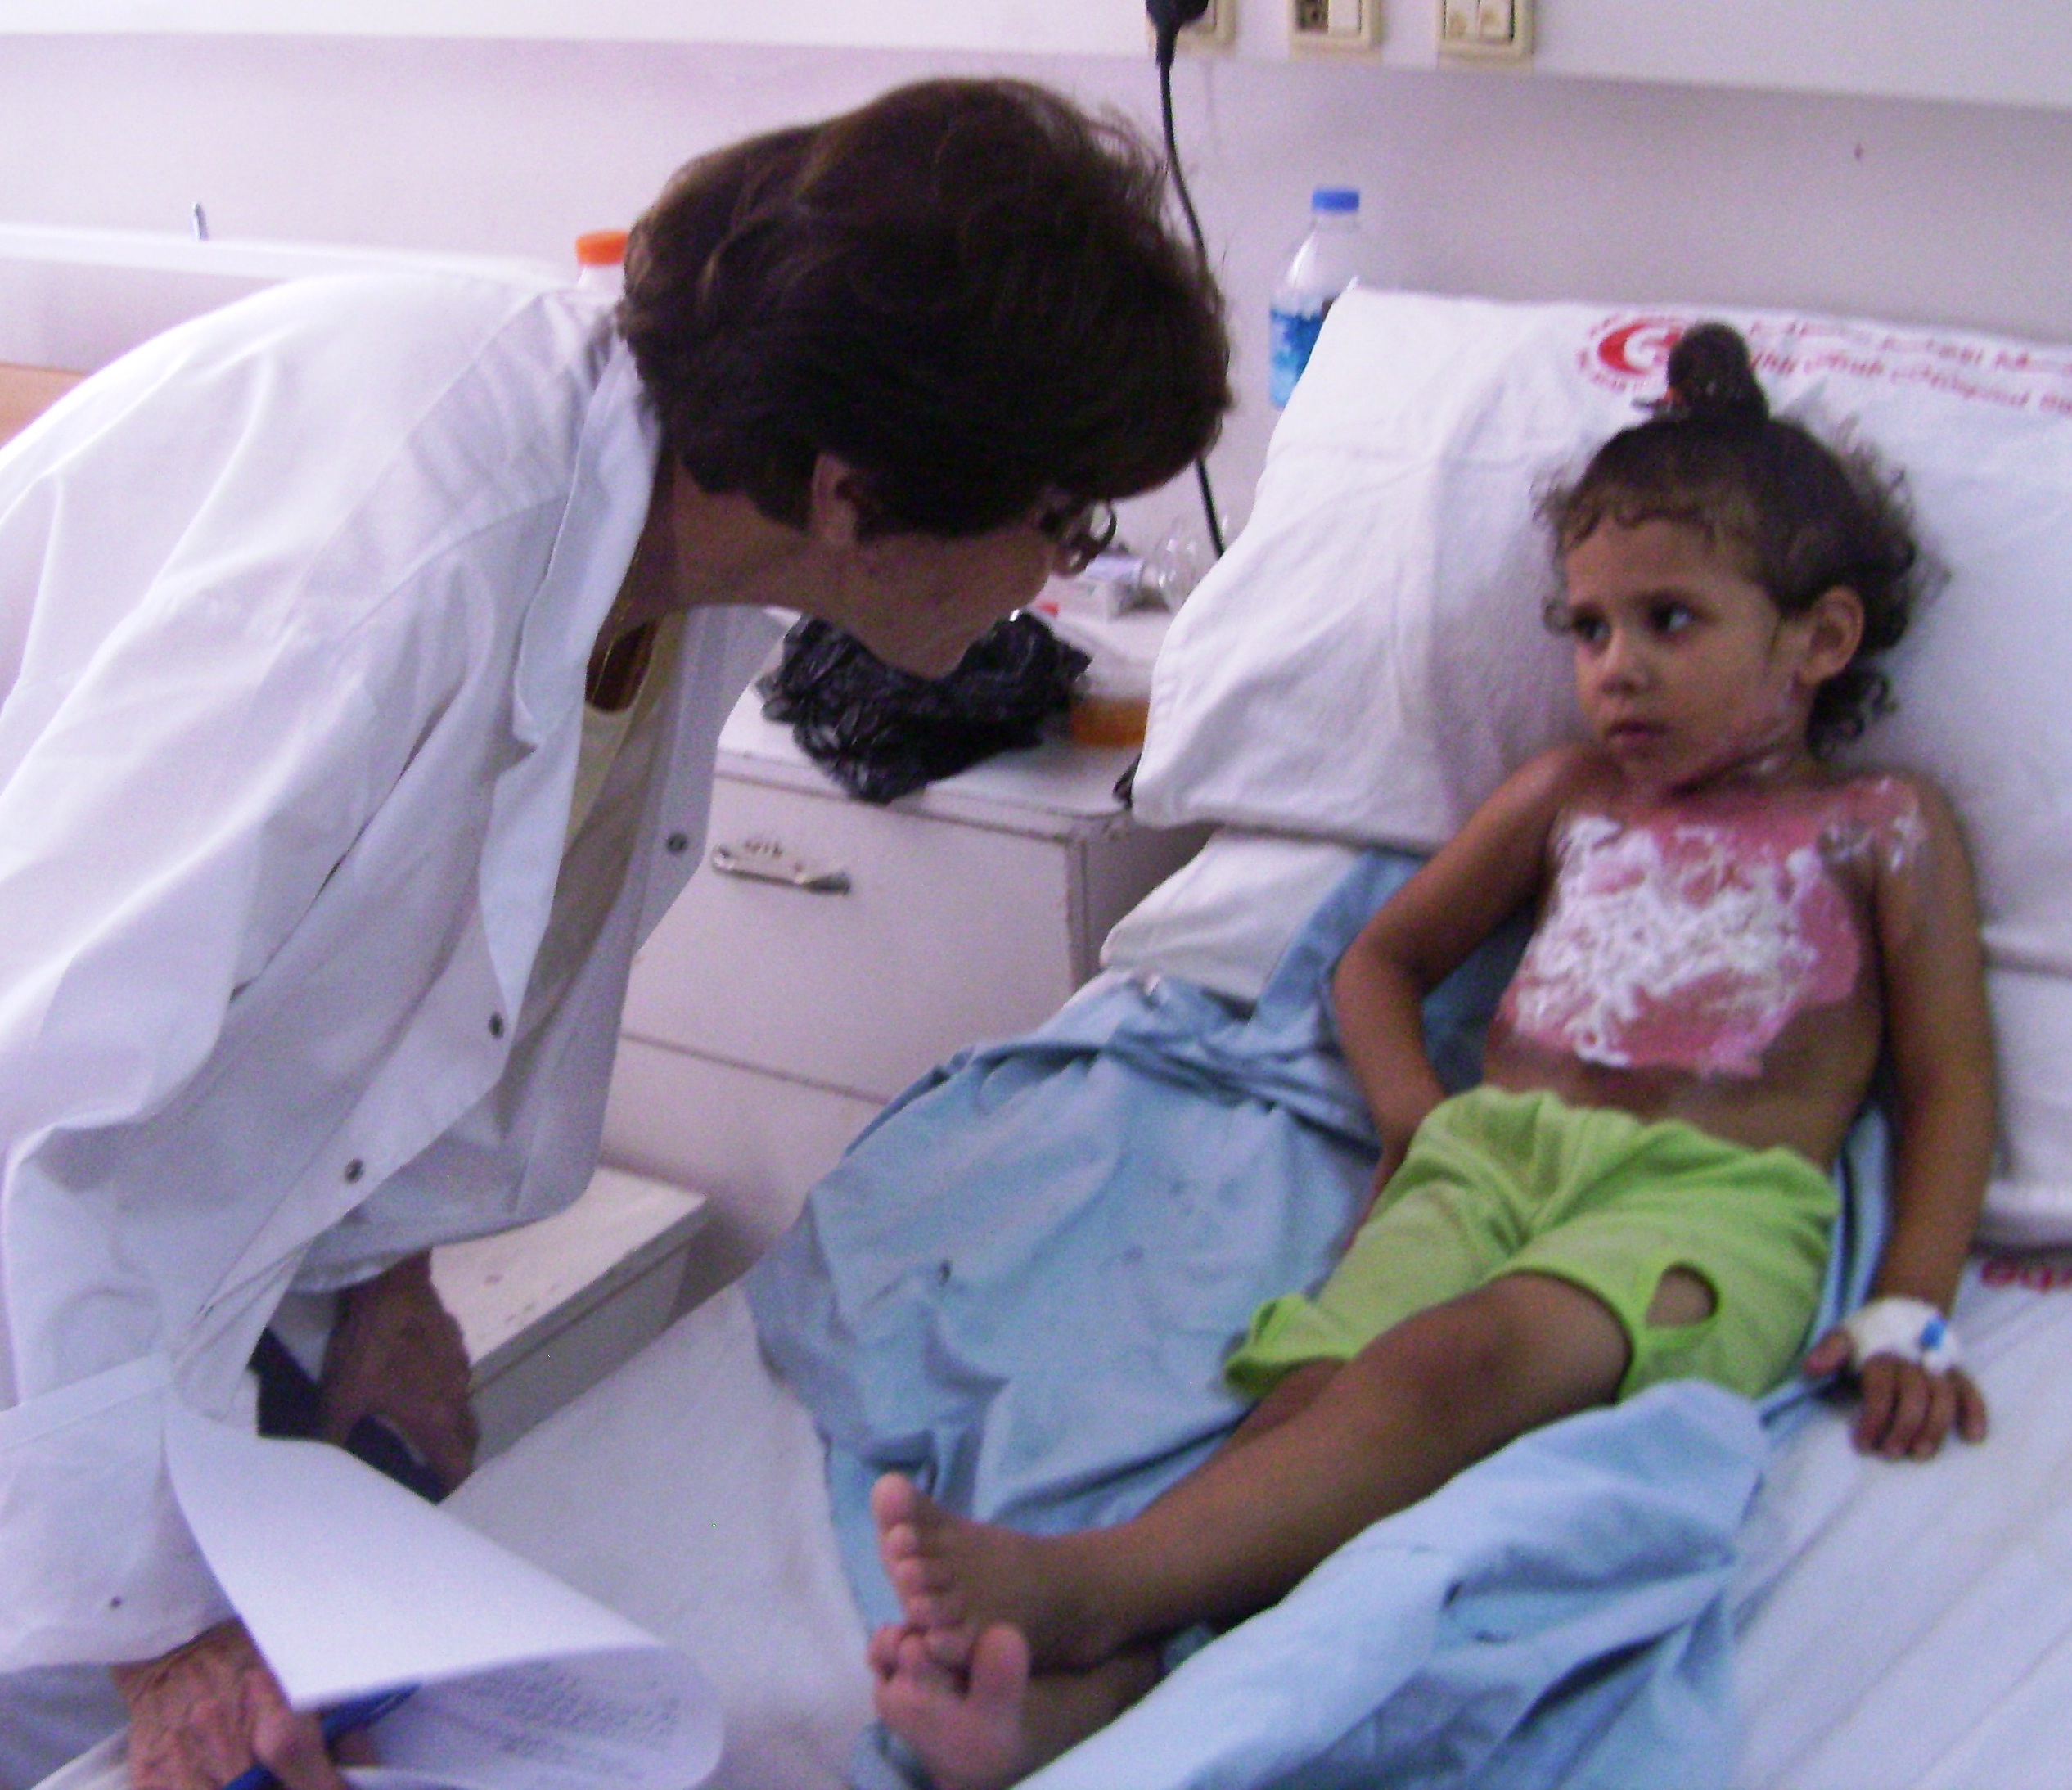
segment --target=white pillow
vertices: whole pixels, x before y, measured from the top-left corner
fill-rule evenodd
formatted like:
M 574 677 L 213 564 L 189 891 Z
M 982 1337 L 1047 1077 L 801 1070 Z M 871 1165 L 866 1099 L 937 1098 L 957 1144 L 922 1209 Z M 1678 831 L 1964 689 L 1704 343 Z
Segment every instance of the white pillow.
M 1350 868 L 1358 854 L 1355 848 L 1322 841 L 1227 829 L 1217 832 L 1194 857 L 1150 893 L 1111 929 L 1101 949 L 1103 967 L 1178 976 L 1239 1001 L 1254 1003 L 1282 953 L 1303 922 Z
M 1922 540 L 1949 579 L 1889 661 L 1901 711 L 1871 728 L 1862 756 L 1928 773 L 1948 791 L 1965 822 L 1980 871 L 2001 1064 L 2005 1177 L 1992 1197 L 1988 1234 L 2072 1242 L 2072 352 L 1953 331 L 1710 309 L 1636 312 L 1576 305 L 1523 306 L 1354 290 L 1336 304 L 1272 444 L 1251 524 L 1177 618 L 1157 667 L 1136 805 L 1151 825 L 1206 820 L 1429 850 L 1450 835 L 1510 769 L 1576 726 L 1566 653 L 1538 625 L 1554 571 L 1531 506 L 1549 476 L 1572 476 L 1598 442 L 1637 418 L 1637 402 L 1659 395 L 1669 345 L 1691 320 L 1721 316 L 1749 337 L 1774 407 L 1828 435 L 1858 436 L 1907 476 Z
M 1448 838 L 1509 768 L 1579 726 L 1566 652 L 1538 620 L 1554 581 L 1551 559 L 1529 521 L 1534 481 L 1572 458 L 1592 422 L 1561 401 L 1561 368 L 1550 381 L 1541 365 L 1546 313 L 1523 308 L 1354 291 L 1334 306 L 1304 376 L 1275 432 L 1249 525 L 1173 621 L 1154 673 L 1149 731 L 1133 796 L 1141 818 L 1156 826 L 1200 819 L 1429 850 Z M 1512 394 L 1517 373 L 1555 391 Z

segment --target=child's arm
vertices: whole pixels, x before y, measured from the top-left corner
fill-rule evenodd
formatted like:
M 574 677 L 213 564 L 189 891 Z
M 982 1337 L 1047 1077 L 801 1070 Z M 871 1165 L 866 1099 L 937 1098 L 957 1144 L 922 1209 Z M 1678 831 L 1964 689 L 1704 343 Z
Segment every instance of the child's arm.
M 1919 832 L 1901 826 L 1876 867 L 1874 893 L 1888 1043 L 1896 1074 L 1899 1133 L 1893 1182 L 1891 1231 L 1873 1287 L 1873 1296 L 1919 1299 L 1948 1312 L 1971 1241 L 1990 1168 L 1994 1124 L 1992 1052 L 1976 900 L 1968 858 L 1948 804 L 1933 787 L 1908 780 L 1917 804 Z M 1985 1433 L 1985 1405 L 1975 1385 L 1958 1369 L 1942 1373 L 1882 1353 L 1861 1365 L 1862 1406 L 1854 1432 L 1858 1447 L 1891 1458 L 1932 1456 L 1953 1423 L 1967 1441 Z M 1848 1359 L 1838 1332 L 1823 1339 L 1808 1362 L 1809 1372 L 1831 1371 Z
M 1370 1108 L 1383 1145 L 1378 1181 L 1394 1170 L 1417 1125 L 1446 1095 L 1423 1049 L 1422 999 L 1513 912 L 1535 895 L 1543 880 L 1547 840 L 1560 810 L 1591 777 L 1594 757 L 1586 747 L 1563 747 L 1540 755 L 1507 780 L 1450 841 L 1378 911 L 1346 951 L 1334 976 L 1333 991 L 1340 1040 Z

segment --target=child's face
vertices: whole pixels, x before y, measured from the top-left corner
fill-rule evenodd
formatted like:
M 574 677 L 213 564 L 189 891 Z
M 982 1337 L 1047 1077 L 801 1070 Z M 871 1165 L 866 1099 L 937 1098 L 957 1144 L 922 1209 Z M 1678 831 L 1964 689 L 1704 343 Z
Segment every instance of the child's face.
M 1573 639 L 1579 701 L 1594 735 L 1628 777 L 1644 787 L 1667 791 L 1689 790 L 1726 775 L 1793 769 L 1807 759 L 1807 722 L 1817 685 L 1840 666 L 1811 651 L 1808 617 L 1785 617 L 1763 588 L 1692 527 L 1654 519 L 1630 527 L 1606 521 L 1568 552 L 1564 563 L 1567 596 L 1561 612 Z

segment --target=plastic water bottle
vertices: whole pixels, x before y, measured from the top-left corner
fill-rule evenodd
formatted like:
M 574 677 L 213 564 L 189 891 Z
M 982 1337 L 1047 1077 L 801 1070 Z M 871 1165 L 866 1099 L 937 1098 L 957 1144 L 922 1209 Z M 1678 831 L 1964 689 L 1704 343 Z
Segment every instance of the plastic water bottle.
M 1294 253 L 1272 294 L 1270 313 L 1269 396 L 1276 408 L 1286 405 L 1308 361 L 1330 305 L 1358 275 L 1361 244 L 1358 191 L 1350 187 L 1319 187 L 1313 193 L 1311 228 Z
M 579 290 L 596 291 L 615 298 L 623 291 L 623 264 L 628 238 L 625 230 L 604 229 L 584 232 L 575 239 L 575 253 L 579 271 L 575 284 Z

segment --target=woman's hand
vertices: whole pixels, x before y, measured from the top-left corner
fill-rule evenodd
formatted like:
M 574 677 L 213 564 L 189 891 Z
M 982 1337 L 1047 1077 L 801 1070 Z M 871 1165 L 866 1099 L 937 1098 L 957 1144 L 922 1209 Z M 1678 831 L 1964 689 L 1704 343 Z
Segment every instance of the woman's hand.
M 289 1790 L 345 1790 L 345 1781 L 328 1758 L 318 1716 L 295 1713 L 241 1623 L 232 1621 L 212 1628 L 182 1647 L 155 1660 L 111 1667 L 112 1676 L 130 1711 L 128 1768 L 132 1790 L 220 1790 L 255 1763 L 264 1765 Z
M 479 1432 L 469 1399 L 469 1364 L 459 1326 L 442 1305 L 431 1281 L 429 1252 L 407 1258 L 374 1279 L 343 1292 L 340 1314 L 326 1352 L 322 1386 L 324 1439 L 342 1445 L 361 1418 L 372 1415 L 387 1422 L 417 1448 L 450 1490 L 471 1471 Z

